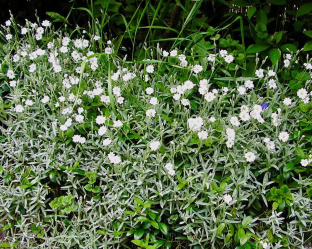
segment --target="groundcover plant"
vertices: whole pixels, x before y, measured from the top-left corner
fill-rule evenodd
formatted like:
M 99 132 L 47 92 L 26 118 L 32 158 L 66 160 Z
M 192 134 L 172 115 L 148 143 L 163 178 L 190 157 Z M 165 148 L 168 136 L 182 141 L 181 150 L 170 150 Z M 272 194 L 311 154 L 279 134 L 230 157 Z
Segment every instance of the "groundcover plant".
M 15 24 L 12 18 L 3 25 L 1 34 L 6 41 L 2 48 L 0 76 L 10 90 L 10 94 L 1 98 L 1 147 L 0 221 L 3 240 L 0 247 L 33 248 L 292 248 L 301 248 L 310 235 L 312 215 L 311 208 L 312 185 L 311 176 L 311 76 L 312 64 L 308 56 L 299 51 L 282 54 L 274 65 L 266 58 L 261 60 L 256 53 L 247 59 L 256 66 L 250 75 L 245 77 L 243 53 L 245 48 L 229 38 L 219 41 L 217 36 L 210 37 L 214 44 L 204 57 L 196 52 L 186 53 L 176 48 L 166 51 L 159 47 L 146 48 L 144 61 L 129 61 L 119 58 L 112 41 L 101 41 L 99 36 L 95 36 L 77 28 L 74 34 L 54 30 L 50 22 L 28 23 L 22 27 Z M 99 53 L 99 42 L 105 44 L 104 53 Z M 225 41 L 230 44 L 222 50 Z

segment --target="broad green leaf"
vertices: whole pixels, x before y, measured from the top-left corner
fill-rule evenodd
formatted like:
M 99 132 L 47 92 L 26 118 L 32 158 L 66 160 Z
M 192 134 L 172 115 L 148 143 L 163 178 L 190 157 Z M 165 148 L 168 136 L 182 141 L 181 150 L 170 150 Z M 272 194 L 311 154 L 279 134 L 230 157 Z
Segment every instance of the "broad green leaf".
M 243 228 L 240 228 L 238 231 L 238 235 L 239 239 L 243 238 L 245 236 L 245 232 Z
M 248 19 L 252 19 L 250 18 L 255 14 L 256 10 L 257 10 L 255 6 L 251 6 L 253 7 L 248 8 L 247 13 Z
M 135 201 L 136 202 L 140 205 L 144 205 L 143 201 L 140 199 L 136 197 L 133 197 L 133 198 Z
M 297 12 L 297 16 L 296 14 L 297 17 L 310 13 L 312 10 L 312 2 L 309 3 L 301 5 Z
M 256 16 L 257 22 L 262 23 L 265 25 L 267 25 L 268 21 L 266 13 L 262 10 L 258 10 L 260 11 L 257 11 Z
M 302 32 L 309 37 L 312 38 L 312 30 L 308 30 L 306 31 Z
M 164 223 L 160 223 L 158 224 L 161 231 L 164 235 L 167 235 L 168 233 L 168 228 Z
M 305 154 L 301 148 L 300 147 L 296 147 L 295 150 L 298 155 L 302 158 L 305 158 Z
M 150 218 L 154 220 L 156 218 L 156 214 L 152 212 L 149 212 L 149 214 Z
M 93 189 L 91 184 L 87 184 L 87 185 L 83 187 L 88 191 L 92 191 L 92 189 Z
M 255 44 L 250 46 L 249 46 L 246 51 L 246 53 L 258 53 L 265 50 L 271 46 L 268 44 Z
M 297 49 L 295 45 L 291 44 L 285 44 L 280 47 L 282 51 L 289 53 L 290 52 L 296 53 L 297 51 Z
M 303 51 L 311 51 L 312 49 L 312 41 L 309 41 L 306 43 L 305 44 L 303 48 Z
M 131 242 L 136 245 L 141 247 L 145 247 L 145 243 L 141 240 L 135 239 L 137 240 L 132 240 Z
M 157 222 L 153 220 L 151 220 L 150 223 L 154 228 L 159 229 L 159 226 Z
M 165 242 L 166 241 L 161 240 L 157 240 L 157 241 L 154 245 L 155 248 L 158 248 L 162 246 Z
M 280 31 L 276 33 L 275 32 L 274 37 L 276 41 L 276 44 L 278 44 L 282 38 L 282 37 L 284 33 L 284 31 Z
M 48 15 L 53 19 L 54 19 L 55 22 L 62 22 L 68 24 L 69 24 L 68 20 L 66 18 L 59 14 L 54 12 L 46 12 L 47 16 Z
M 217 236 L 221 234 L 226 225 L 224 224 L 226 223 L 221 223 L 218 227 L 216 233 Z
M 148 222 L 151 221 L 147 218 L 143 216 L 139 216 L 141 217 L 137 217 L 136 220 L 139 221 L 144 222 Z
M 291 162 L 287 163 L 283 168 L 283 172 L 288 172 L 292 170 L 294 168 L 295 164 Z
M 101 190 L 99 186 L 95 186 L 93 190 L 91 191 L 94 193 L 100 193 L 101 191 Z
M 281 56 L 281 52 L 278 48 L 275 48 L 271 49 L 269 53 L 269 57 L 273 65 L 273 66 L 280 60 Z
M 2 242 L 1 244 L 0 242 L 0 247 L 7 248 L 11 248 L 11 244 L 7 242 Z
M 247 225 L 252 221 L 252 216 L 248 216 L 244 218 L 242 222 L 242 225 L 244 228 L 248 226 Z
M 276 210 L 278 208 L 279 204 L 278 202 L 274 202 L 273 205 L 273 210 Z
M 135 231 L 134 236 L 135 239 L 137 240 L 141 238 L 144 234 L 144 230 L 142 229 L 137 229 L 139 230 Z

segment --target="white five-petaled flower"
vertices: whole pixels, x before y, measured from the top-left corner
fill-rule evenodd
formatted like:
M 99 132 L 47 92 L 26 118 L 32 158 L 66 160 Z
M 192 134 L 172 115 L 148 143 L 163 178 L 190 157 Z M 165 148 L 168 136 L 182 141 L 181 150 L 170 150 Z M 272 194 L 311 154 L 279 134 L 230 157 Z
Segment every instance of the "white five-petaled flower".
M 289 138 L 289 134 L 286 132 L 281 132 L 278 137 L 279 139 L 280 140 L 284 142 L 287 142 Z
M 152 87 L 147 87 L 145 90 L 146 94 L 150 95 L 150 93 L 151 95 L 154 91 Z
M 152 141 L 154 142 L 150 142 L 149 146 L 152 151 L 156 151 L 160 146 L 160 142 L 158 141 Z
M 154 66 L 152 65 L 148 65 L 146 68 L 146 72 L 149 73 L 153 73 L 154 71 Z
M 207 131 L 199 131 L 201 132 L 197 132 L 199 133 L 197 134 L 199 139 L 203 140 L 207 139 L 208 135 Z
M 284 105 L 289 106 L 292 104 L 292 100 L 289 98 L 285 98 L 283 102 Z
M 148 109 L 146 112 L 146 116 L 149 117 L 155 117 L 156 113 L 157 112 L 153 109 Z
M 194 67 L 193 65 L 192 71 L 196 74 L 197 74 L 203 71 L 203 67 L 200 65 L 195 65 Z
M 231 196 L 228 194 L 227 194 L 223 196 L 223 200 L 224 198 L 225 203 L 230 204 L 232 201 L 233 200 L 232 196 Z
M 14 109 L 14 110 L 16 113 L 20 113 L 24 111 L 24 107 L 21 105 L 16 105 Z
M 106 119 L 106 117 L 99 115 L 101 116 L 97 116 L 96 121 L 96 123 L 100 125 L 105 123 Z
M 248 152 L 244 154 L 246 155 L 244 156 L 247 162 L 251 162 L 255 161 L 256 157 L 254 153 L 252 152 Z
M 150 100 L 150 104 L 155 106 L 156 105 L 158 104 L 158 101 L 156 97 L 152 97 Z

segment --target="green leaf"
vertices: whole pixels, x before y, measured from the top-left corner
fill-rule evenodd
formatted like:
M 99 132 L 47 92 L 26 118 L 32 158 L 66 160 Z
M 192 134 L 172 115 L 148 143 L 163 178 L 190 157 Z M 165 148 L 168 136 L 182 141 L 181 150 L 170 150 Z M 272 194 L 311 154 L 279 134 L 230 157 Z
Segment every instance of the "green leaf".
M 154 220 L 156 218 L 156 214 L 152 212 L 149 212 L 149 214 L 150 218 Z
M 147 249 L 155 249 L 157 248 L 151 245 L 147 245 L 146 248 Z
M 143 207 L 144 204 L 142 200 L 136 197 L 133 197 L 133 198 L 135 201 L 136 202 L 140 205 L 142 205 Z
M 164 223 L 160 223 L 158 224 L 161 231 L 164 235 L 167 235 L 168 233 L 168 228 Z
M 159 226 L 157 222 L 153 220 L 151 220 L 150 223 L 154 228 L 159 229 Z
M 249 46 L 246 51 L 246 53 L 258 53 L 265 50 L 271 46 L 267 44 L 255 44 L 250 46 Z
M 274 202 L 272 208 L 273 206 L 273 210 L 276 210 L 278 208 L 279 204 L 278 202 Z
M 0 242 L 0 247 L 8 248 L 12 248 L 11 247 L 10 243 L 6 242 L 2 242 L 1 244 Z
M 287 163 L 283 168 L 283 172 L 287 172 L 292 170 L 294 168 L 295 164 L 291 162 Z
M 280 32 L 276 32 L 274 35 L 275 41 L 276 39 L 276 44 L 278 44 L 282 38 L 285 31 L 278 31 Z
M 301 6 L 300 7 L 297 12 L 296 16 L 298 17 L 309 13 L 312 11 L 312 3 L 309 3 L 305 4 Z
M 136 245 L 141 247 L 145 247 L 145 245 L 144 241 L 136 239 L 137 240 L 132 240 L 131 242 Z
M 291 44 L 285 44 L 280 47 L 282 51 L 289 53 L 290 52 L 296 53 L 297 51 L 297 47 L 295 45 Z
M 244 218 L 242 222 L 242 224 L 243 228 L 247 227 L 247 226 L 252 220 L 252 216 L 248 216 Z
M 301 148 L 300 147 L 296 147 L 295 150 L 298 155 L 302 158 L 305 158 L 305 154 Z
M 216 233 L 217 236 L 221 234 L 226 225 L 224 224 L 226 223 L 221 223 L 218 227 Z
M 185 186 L 185 184 L 181 183 L 177 185 L 177 189 L 180 190 L 184 188 Z
M 136 220 L 138 221 L 145 222 L 149 222 L 150 221 L 147 217 L 141 216 L 139 217 L 137 217 Z
M 162 246 L 165 242 L 166 241 L 161 240 L 157 240 L 157 241 L 154 245 L 155 248 L 158 248 Z
M 241 7 L 245 7 L 250 5 L 250 3 L 248 1 L 244 0 L 234 0 L 232 3 L 232 4 L 237 5 Z
M 88 191 L 92 191 L 93 189 L 91 184 L 87 184 L 87 185 L 83 187 Z
M 101 191 L 100 187 L 99 186 L 95 186 L 95 188 L 91 191 L 94 193 L 100 193 Z
M 311 51 L 312 49 L 312 41 L 309 41 L 306 43 L 305 44 L 303 48 L 303 51 Z
M 243 238 L 245 236 L 245 232 L 243 228 L 240 228 L 238 231 L 238 235 L 239 239 Z
M 144 230 L 142 229 L 138 229 L 140 230 L 135 231 L 134 236 L 135 239 L 137 240 L 141 238 L 144 234 Z
M 281 52 L 278 48 L 275 48 L 271 49 L 269 53 L 269 57 L 273 65 L 273 66 L 280 60 L 281 56 Z
M 310 199 L 312 196 L 312 187 L 308 189 L 307 190 L 307 194 Z
M 306 31 L 302 32 L 309 37 L 312 38 L 312 30 L 308 30 Z
M 252 19 L 250 18 L 255 14 L 256 10 L 257 10 L 255 6 L 250 7 L 247 11 L 247 13 L 248 19 Z
M 299 109 L 303 112 L 305 113 L 309 111 L 311 108 L 311 104 L 310 103 L 306 104 L 302 102 L 299 104 Z

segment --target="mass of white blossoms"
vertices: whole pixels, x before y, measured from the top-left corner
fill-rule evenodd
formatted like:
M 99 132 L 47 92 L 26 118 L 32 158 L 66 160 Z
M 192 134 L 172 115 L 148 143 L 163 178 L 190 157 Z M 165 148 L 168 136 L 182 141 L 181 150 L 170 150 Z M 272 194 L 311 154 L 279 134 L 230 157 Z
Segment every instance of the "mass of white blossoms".
M 192 118 L 188 119 L 187 123 L 188 123 L 189 128 L 193 131 L 200 131 L 202 126 L 203 126 L 204 123 L 202 118 L 200 117 L 196 117 L 198 118 Z
M 165 166 L 165 168 L 168 172 L 169 175 L 174 176 L 175 175 L 175 171 L 173 167 L 173 164 L 169 163 L 168 162 Z

